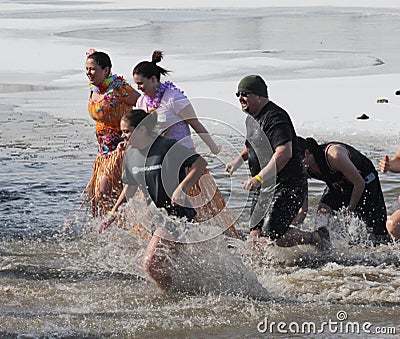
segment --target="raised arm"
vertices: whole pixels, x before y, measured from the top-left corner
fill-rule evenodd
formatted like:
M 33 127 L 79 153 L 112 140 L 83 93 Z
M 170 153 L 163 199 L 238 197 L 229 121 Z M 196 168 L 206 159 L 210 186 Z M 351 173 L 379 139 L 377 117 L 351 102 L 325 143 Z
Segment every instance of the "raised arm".
M 126 99 L 126 103 L 133 106 L 136 106 L 137 101 L 140 96 L 140 93 L 134 89 L 132 91 Z

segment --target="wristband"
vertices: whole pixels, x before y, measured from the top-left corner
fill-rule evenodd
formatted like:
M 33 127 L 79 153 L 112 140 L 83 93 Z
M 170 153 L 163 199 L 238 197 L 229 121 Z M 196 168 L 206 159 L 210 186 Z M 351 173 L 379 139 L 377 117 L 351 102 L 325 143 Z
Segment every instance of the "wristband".
M 255 175 L 256 180 L 260 182 L 262 184 L 263 184 L 263 180 L 259 174 Z
M 116 212 L 111 210 L 107 212 L 109 213 L 108 214 L 111 216 L 115 216 Z

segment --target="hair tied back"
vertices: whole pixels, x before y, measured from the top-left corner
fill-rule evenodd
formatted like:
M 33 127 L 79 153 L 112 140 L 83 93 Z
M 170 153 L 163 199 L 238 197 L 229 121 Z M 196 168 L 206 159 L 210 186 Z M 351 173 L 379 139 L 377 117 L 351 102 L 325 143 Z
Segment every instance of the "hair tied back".
M 155 50 L 152 55 L 152 63 L 156 64 L 162 60 L 163 59 L 163 55 L 162 51 L 156 50 Z

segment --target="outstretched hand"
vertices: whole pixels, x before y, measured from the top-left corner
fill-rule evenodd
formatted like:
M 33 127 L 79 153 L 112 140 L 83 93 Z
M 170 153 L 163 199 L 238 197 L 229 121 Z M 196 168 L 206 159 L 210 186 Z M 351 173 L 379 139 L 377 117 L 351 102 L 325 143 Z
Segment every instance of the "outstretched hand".
M 171 204 L 174 206 L 178 205 L 180 206 L 184 206 L 185 204 L 186 199 L 187 195 L 182 189 L 179 184 L 178 186 L 174 191 L 171 197 Z
M 107 215 L 107 217 L 100 222 L 98 226 L 98 233 L 100 234 L 104 231 L 109 228 L 112 223 L 113 223 L 116 218 L 116 217 L 115 213 L 114 215 Z
M 390 163 L 389 156 L 387 155 L 381 159 L 379 163 L 379 168 L 382 173 L 385 173 L 389 171 L 390 169 Z
M 236 158 L 236 159 L 226 164 L 226 171 L 230 174 L 228 175 L 233 175 L 234 172 L 240 167 L 243 162 L 244 161 L 240 158 Z
M 255 190 L 261 186 L 261 185 L 260 181 L 255 178 L 256 177 L 252 177 L 247 180 L 248 181 L 242 182 L 242 188 L 245 190 L 251 190 L 251 191 Z

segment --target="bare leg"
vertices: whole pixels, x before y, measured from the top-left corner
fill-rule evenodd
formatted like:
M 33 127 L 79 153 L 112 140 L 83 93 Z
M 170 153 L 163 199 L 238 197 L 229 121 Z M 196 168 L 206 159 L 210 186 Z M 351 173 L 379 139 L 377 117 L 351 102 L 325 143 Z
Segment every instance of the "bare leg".
M 110 181 L 106 175 L 101 176 L 99 183 L 98 194 L 98 195 L 103 198 L 109 197 L 111 194 L 111 185 L 109 181 Z
M 162 290 L 166 290 L 170 289 L 172 282 L 172 277 L 173 269 L 170 257 L 171 253 L 176 253 L 177 247 L 176 243 L 165 239 L 166 232 L 162 227 L 157 228 L 146 249 L 142 262 L 143 267 L 150 276 Z
M 257 229 L 255 230 L 250 231 L 249 237 L 250 236 L 251 237 L 259 237 L 260 233 L 260 230 Z
M 386 223 L 386 227 L 390 235 L 395 238 L 400 239 L 400 210 L 396 210 L 392 215 L 388 217 L 388 219 Z
M 322 248 L 323 240 L 318 230 L 312 232 L 308 231 L 304 231 L 295 227 L 289 227 L 288 231 L 280 238 L 275 241 L 275 244 L 280 247 L 292 247 L 292 246 L 308 244 L 313 245 L 319 248 Z M 272 245 L 271 240 L 268 241 L 269 238 L 261 237 L 258 238 L 260 242 L 267 245 Z M 250 231 L 250 235 L 254 238 L 258 237 L 260 232 L 258 230 Z
M 307 244 L 316 245 L 321 244 L 322 240 L 318 232 L 318 231 L 311 232 L 302 230 L 295 227 L 289 227 L 288 231 L 280 238 L 276 240 L 276 244 L 281 247 L 290 247 L 303 244 Z
M 110 180 L 106 175 L 102 175 L 100 179 L 98 189 L 96 195 L 97 199 L 106 210 L 111 210 L 114 205 L 116 200 L 115 197 L 115 193 L 112 192 L 112 185 Z

